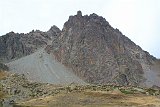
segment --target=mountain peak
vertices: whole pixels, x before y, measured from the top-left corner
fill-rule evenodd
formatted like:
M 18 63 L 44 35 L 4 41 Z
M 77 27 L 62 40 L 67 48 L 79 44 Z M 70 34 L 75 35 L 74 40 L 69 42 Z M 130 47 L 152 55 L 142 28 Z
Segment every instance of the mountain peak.
M 82 28 L 84 26 L 94 26 L 92 25 L 99 26 L 100 28 L 100 26 L 104 27 L 108 26 L 112 27 L 110 25 L 106 20 L 106 19 L 101 16 L 97 15 L 98 14 L 93 13 L 89 15 L 82 15 L 82 12 L 81 11 L 77 11 L 77 14 L 69 17 L 69 19 L 64 25 L 64 29 L 67 28 L 73 27 L 77 27 L 80 28 L 78 27 Z
M 60 45 L 57 45 L 57 43 L 53 42 L 53 53 L 60 62 L 66 66 L 72 68 L 74 73 L 78 75 L 87 82 L 97 84 L 114 83 L 122 85 L 129 85 L 127 84 L 136 85 L 146 85 L 148 86 L 152 84 L 143 81 L 147 78 L 149 82 L 150 77 L 146 77 L 147 73 L 145 71 L 150 70 L 146 67 L 153 65 L 154 60 L 150 55 L 145 52 L 138 46 L 128 38 L 124 35 L 117 29 L 115 29 L 107 22 L 105 18 L 94 13 L 87 15 L 82 16 L 82 12 L 78 11 L 76 15 L 70 16 L 68 21 L 64 25 L 64 27 L 61 33 L 61 38 L 56 40 L 59 40 Z M 155 81 L 158 81 L 157 76 Z M 152 83 L 158 85 L 158 83 Z M 155 80 L 150 80 L 153 81 Z
M 117 29 L 115 29 L 107 22 L 105 18 L 94 13 L 87 15 L 82 15 L 82 11 L 77 11 L 77 14 L 69 17 L 69 20 L 65 23 L 62 31 L 58 28 L 56 26 L 52 26 L 47 32 L 35 31 L 24 35 L 20 34 L 11 33 L 10 35 L 4 37 L 0 37 L 0 60 L 5 61 L 10 61 L 24 56 L 29 55 L 41 48 L 45 48 L 45 51 L 52 54 L 55 58 L 55 59 L 68 68 L 73 70 L 73 72 L 87 83 L 98 84 L 114 83 L 122 85 L 129 85 L 127 84 L 133 85 L 150 86 L 155 85 L 160 86 L 160 80 L 157 74 L 159 74 L 159 65 L 156 63 L 157 59 L 153 57 L 148 53 L 143 50 L 128 38 L 124 35 Z M 154 75 L 154 78 L 151 76 Z M 16 35 L 18 36 L 11 36 Z
M 55 25 L 51 26 L 52 27 L 48 30 L 50 31 L 55 32 L 60 32 L 60 29 L 56 26 Z

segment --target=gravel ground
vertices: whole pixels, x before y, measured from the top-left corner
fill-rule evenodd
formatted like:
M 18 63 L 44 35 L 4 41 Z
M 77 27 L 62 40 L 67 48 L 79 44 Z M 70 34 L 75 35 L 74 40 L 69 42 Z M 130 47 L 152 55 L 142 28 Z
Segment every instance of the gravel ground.
M 72 71 L 64 66 L 54 59 L 54 57 L 50 54 L 46 53 L 44 49 L 41 49 L 36 52 L 30 55 L 14 61 L 6 64 L 8 65 L 11 72 L 14 73 L 25 74 L 26 77 L 30 80 L 37 82 L 45 83 L 60 84 L 69 84 L 74 82 L 75 83 L 81 84 L 85 84 L 85 82 L 72 73 Z

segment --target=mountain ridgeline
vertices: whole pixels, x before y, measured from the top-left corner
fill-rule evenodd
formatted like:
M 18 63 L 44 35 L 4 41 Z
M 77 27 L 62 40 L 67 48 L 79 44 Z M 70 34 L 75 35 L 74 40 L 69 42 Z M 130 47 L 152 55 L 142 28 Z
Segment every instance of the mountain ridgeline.
M 44 47 L 50 43 L 51 44 L 53 38 L 58 35 L 61 31 L 55 26 L 54 26 L 47 32 L 43 32 L 38 30 L 34 31 L 34 30 L 26 34 L 22 33 L 19 34 L 17 33 L 12 32 L 8 33 L 7 34 L 0 37 L 0 61 L 5 62 L 9 62 L 9 61 L 17 59 L 27 55 L 29 55 L 34 52 L 38 49 Z
M 130 85 L 139 86 L 150 87 L 154 85 L 160 86 L 159 80 L 160 70 L 160 61 L 142 49 L 119 31 L 118 29 L 114 29 L 103 17 L 99 16 L 94 13 L 90 15 L 82 15 L 81 11 L 77 11 L 77 15 L 70 16 L 67 22 L 66 21 L 63 28 L 61 32 L 61 30 L 55 26 L 51 27 L 50 31 L 44 32 L 38 30 L 25 34 L 22 33 L 20 34 L 12 32 L 9 33 L 0 37 L 0 58 L 1 62 L 7 63 L 9 67 L 14 65 L 13 61 L 15 61 L 32 54 L 43 48 L 50 56 L 54 57 L 53 59 L 67 68 L 68 70 L 86 83 L 97 84 L 108 84 Z M 52 67 L 52 70 L 56 70 L 56 68 Z M 24 72 L 28 72 L 27 70 Z

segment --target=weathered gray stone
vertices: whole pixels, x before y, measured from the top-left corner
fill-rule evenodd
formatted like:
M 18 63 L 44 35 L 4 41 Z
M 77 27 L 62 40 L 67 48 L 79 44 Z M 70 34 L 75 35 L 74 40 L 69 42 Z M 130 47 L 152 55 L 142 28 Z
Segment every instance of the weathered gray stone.
M 60 36 L 56 38 L 56 42 L 52 42 L 52 51 L 59 62 L 72 69 L 75 74 L 80 77 L 87 82 L 97 84 L 101 84 L 114 83 L 122 85 L 136 85 L 143 84 L 145 80 L 143 76 L 144 72 L 141 65 L 142 62 L 145 62 L 145 64 L 149 64 L 153 62 L 155 58 L 151 56 L 144 51 L 138 46 L 125 36 L 117 29 L 114 29 L 103 17 L 99 16 L 94 13 L 88 16 L 82 16 L 82 14 L 79 10 L 75 16 L 70 16 L 68 21 L 65 23 Z
M 53 38 L 54 41 L 54 37 L 55 37 L 59 34 L 60 30 L 55 26 L 54 26 L 47 32 L 43 32 L 38 30 L 34 31 L 34 30 L 26 34 L 22 33 L 16 33 L 12 32 L 5 34 L 7 35 L 0 36 L 0 61 L 5 62 L 9 62 L 9 61 L 17 59 L 30 54 L 34 52 L 38 49 L 44 47 L 48 44 L 51 44 Z

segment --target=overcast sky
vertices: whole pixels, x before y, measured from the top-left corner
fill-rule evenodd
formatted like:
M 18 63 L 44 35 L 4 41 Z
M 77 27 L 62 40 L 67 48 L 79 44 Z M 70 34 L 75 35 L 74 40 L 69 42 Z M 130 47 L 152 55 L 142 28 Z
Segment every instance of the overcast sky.
M 128 37 L 138 45 L 142 47 L 142 48 L 158 58 L 160 58 L 160 0 L 0 0 L 0 36 L 12 31 L 20 33 L 25 33 L 29 32 L 34 29 L 38 29 L 42 31 L 46 31 L 53 25 L 55 25 L 61 29 L 62 29 L 63 25 L 68 19 L 69 15 L 75 15 L 78 10 L 81 10 L 83 15 L 94 13 L 104 17 L 114 28 L 118 28 L 122 33 Z

